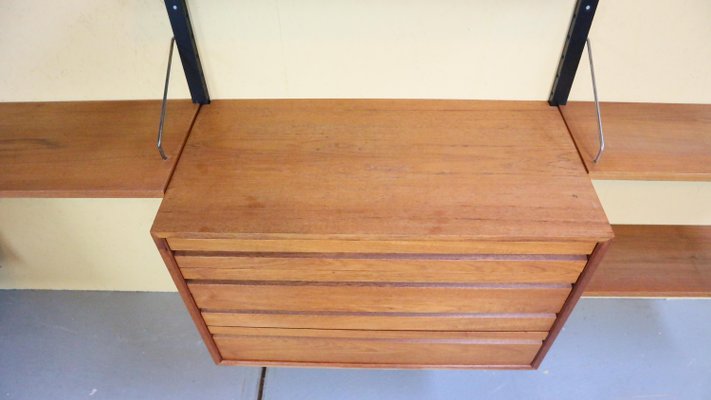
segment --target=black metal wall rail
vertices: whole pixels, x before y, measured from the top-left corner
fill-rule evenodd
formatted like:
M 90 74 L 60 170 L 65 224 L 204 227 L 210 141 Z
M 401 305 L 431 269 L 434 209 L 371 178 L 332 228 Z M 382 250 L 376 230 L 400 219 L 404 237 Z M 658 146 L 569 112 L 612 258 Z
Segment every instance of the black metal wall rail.
M 164 0 L 170 21 L 174 36 L 187 81 L 193 103 L 206 104 L 210 104 L 210 99 L 200 59 L 194 37 L 186 2 L 185 0 Z
M 598 0 L 577 0 L 575 8 L 555 77 L 549 100 L 551 106 L 566 105 L 569 95 L 593 20 L 598 4 Z M 193 102 L 201 104 L 210 104 L 210 99 L 189 16 L 186 0 L 164 0 L 178 50 L 186 77 Z
M 569 95 L 593 20 L 598 4 L 598 0 L 577 0 L 574 12 L 563 50 L 556 73 L 554 83 L 549 98 L 549 104 L 553 106 L 566 105 Z

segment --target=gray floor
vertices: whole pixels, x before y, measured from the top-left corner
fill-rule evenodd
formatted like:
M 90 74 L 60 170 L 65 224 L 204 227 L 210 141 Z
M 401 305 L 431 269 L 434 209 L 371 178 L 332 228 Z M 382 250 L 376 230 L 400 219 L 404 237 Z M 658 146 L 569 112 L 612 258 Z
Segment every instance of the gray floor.
M 0 399 L 238 399 L 256 399 L 261 370 L 257 368 L 225 368 L 214 366 L 178 294 L 56 291 L 0 291 Z
M 263 398 L 269 400 L 330 399 L 424 399 L 711 399 L 711 300 L 620 300 L 583 299 L 539 371 L 432 371 L 342 370 L 269 368 L 266 375 Z M 177 294 L 97 292 L 0 291 L 0 399 L 257 399 L 261 368 L 218 367 L 213 365 Z

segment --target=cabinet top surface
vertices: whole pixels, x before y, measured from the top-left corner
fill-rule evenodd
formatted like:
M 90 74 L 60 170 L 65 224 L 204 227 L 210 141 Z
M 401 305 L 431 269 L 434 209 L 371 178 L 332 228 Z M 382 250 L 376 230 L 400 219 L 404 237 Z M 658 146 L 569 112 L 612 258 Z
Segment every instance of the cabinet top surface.
M 152 229 L 159 237 L 210 238 L 315 238 L 412 240 L 447 239 L 548 241 L 559 240 L 602 241 L 613 235 L 592 186 L 558 111 L 543 102 L 392 100 L 221 100 L 202 107 Z

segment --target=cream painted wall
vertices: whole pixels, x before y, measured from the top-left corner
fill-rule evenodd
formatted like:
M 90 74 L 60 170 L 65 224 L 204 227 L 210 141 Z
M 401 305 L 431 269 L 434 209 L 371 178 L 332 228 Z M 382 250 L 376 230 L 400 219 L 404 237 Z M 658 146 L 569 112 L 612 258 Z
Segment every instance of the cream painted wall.
M 711 39 L 711 3 L 704 0 L 601 0 L 589 37 L 592 42 L 596 76 L 600 98 L 604 101 L 657 102 L 682 103 L 711 103 Z M 571 95 L 571 100 L 593 100 L 587 55 L 583 55 Z
M 401 1 L 353 0 L 191 0 L 189 5 L 210 91 L 213 98 L 250 98 L 293 97 L 547 99 L 575 0 L 423 0 Z M 162 0 L 127 0 L 117 1 L 71 0 L 52 2 L 41 0 L 2 0 L 0 48 L 6 60 L 0 64 L 0 101 L 25 101 L 160 98 L 171 31 Z M 608 100 L 711 103 L 711 40 L 711 3 L 707 0 L 617 0 L 600 2 L 592 33 L 601 99 Z M 585 57 L 571 98 L 590 99 L 590 83 Z M 178 62 L 171 88 L 171 97 L 189 96 Z
M 547 99 L 575 0 L 424 0 L 402 1 L 349 0 L 189 0 L 194 27 L 212 98 L 402 98 Z M 0 47 L 0 101 L 32 101 L 160 98 L 171 31 L 162 1 L 129 0 L 113 1 L 80 0 L 2 0 Z M 160 200 L 153 199 L 0 199 L 0 288 L 98 289 L 103 290 L 175 290 L 148 233 Z M 707 0 L 617 0 L 601 2 L 591 34 L 601 99 L 612 101 L 684 102 L 711 103 L 711 23 L 711 3 Z M 711 183 L 599 182 L 594 182 L 611 223 L 711 224 Z M 570 99 L 591 99 L 587 60 L 584 56 Z M 175 62 L 170 97 L 189 97 L 180 64 Z
M 613 224 L 648 224 L 671 225 L 711 225 L 711 182 L 674 182 L 652 181 L 606 181 L 598 180 L 593 182 L 594 186 L 609 220 Z
M 149 291 L 175 291 L 174 285 L 150 236 L 149 231 L 161 199 L 0 199 L 0 288 Z
M 161 97 L 171 31 L 163 2 L 158 0 L 105 1 L 89 0 L 46 1 L 41 0 L 1 0 L 0 24 L 4 31 L 0 38 L 0 50 L 4 56 L 0 68 L 0 101 L 42 101 L 132 99 L 156 99 Z M 174 96 L 182 98 L 189 97 L 187 86 L 177 61 L 171 89 Z

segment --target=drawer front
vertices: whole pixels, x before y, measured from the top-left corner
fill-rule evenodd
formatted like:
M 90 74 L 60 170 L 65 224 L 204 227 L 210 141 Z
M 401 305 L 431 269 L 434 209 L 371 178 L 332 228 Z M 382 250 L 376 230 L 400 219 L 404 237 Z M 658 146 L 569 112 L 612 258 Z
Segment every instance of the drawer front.
M 540 257 L 530 256 L 482 256 L 478 257 L 446 256 L 412 258 L 357 255 L 327 256 L 322 255 L 258 256 L 216 256 L 176 254 L 175 258 L 185 279 L 192 280 L 292 281 L 329 282 L 409 282 L 432 283 L 477 283 L 486 282 L 509 283 L 575 283 L 587 260 L 585 256 Z
M 590 254 L 597 242 L 521 242 L 503 241 L 433 240 L 420 241 L 414 240 L 356 240 L 334 239 L 207 239 L 167 238 L 170 248 L 177 251 L 214 251 L 237 252 L 303 252 L 362 253 L 439 254 L 577 254 Z
M 423 285 L 415 284 L 399 284 L 287 283 L 277 284 L 265 282 L 241 283 L 203 283 L 189 282 L 188 286 L 198 307 L 204 311 L 224 310 L 326 312 L 392 312 L 415 313 L 558 313 L 570 292 L 571 284 L 446 285 L 442 284 Z
M 235 328 L 224 328 L 214 333 L 214 339 L 222 357 L 227 361 L 262 362 L 266 361 L 282 364 L 326 364 L 348 366 L 411 366 L 425 367 L 490 366 L 529 367 L 540 347 L 545 334 L 536 332 L 515 333 L 406 332 L 353 331 Z
M 323 313 L 287 312 L 203 312 L 202 315 L 209 329 L 221 327 L 255 327 L 305 329 L 333 329 L 366 330 L 423 331 L 499 331 L 548 332 L 556 318 L 555 313 L 531 314 L 441 314 L 373 313 Z

